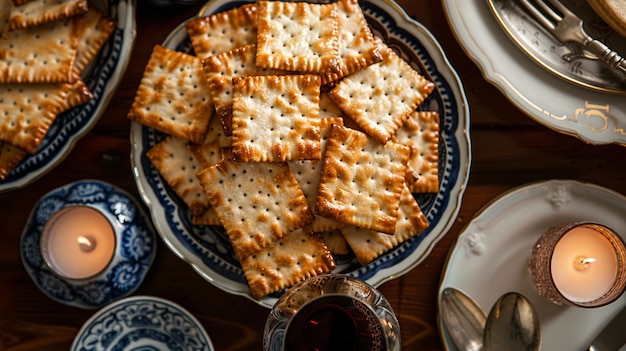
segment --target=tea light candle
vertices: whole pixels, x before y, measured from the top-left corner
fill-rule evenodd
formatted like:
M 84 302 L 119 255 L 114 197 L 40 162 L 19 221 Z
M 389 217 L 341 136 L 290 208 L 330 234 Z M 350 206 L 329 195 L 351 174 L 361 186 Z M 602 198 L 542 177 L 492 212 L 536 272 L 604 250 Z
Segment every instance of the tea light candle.
M 72 206 L 64 209 L 55 214 L 46 224 L 42 232 L 41 243 L 44 258 L 48 264 L 57 274 L 70 279 L 85 279 L 96 275 L 106 268 L 112 259 L 115 251 L 116 242 L 114 229 L 106 217 L 99 210 L 86 206 Z
M 554 227 L 543 233 L 532 249 L 528 264 L 529 271 L 539 294 L 560 305 L 565 304 L 583 307 L 596 307 L 605 305 L 614 301 L 621 296 L 626 289 L 626 248 L 624 242 L 619 235 L 609 228 L 598 223 L 588 222 L 579 222 L 560 227 Z
M 618 265 L 616 253 L 610 241 L 602 234 L 593 229 L 586 227 L 575 227 L 564 235 L 555 246 L 551 262 L 551 272 L 554 283 L 559 291 L 570 300 L 578 302 L 586 302 L 598 299 L 607 293 L 615 283 Z

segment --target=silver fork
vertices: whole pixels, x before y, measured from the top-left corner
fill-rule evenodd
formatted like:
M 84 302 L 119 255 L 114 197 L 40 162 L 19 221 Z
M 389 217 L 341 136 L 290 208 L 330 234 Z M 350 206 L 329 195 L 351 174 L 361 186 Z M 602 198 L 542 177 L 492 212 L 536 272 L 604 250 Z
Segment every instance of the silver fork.
M 583 21 L 558 0 L 518 0 L 528 13 L 558 40 L 563 44 L 569 44 L 574 43 L 582 50 L 593 55 L 605 63 L 610 67 L 623 74 L 626 75 L 626 62 L 624 58 L 610 48 L 604 43 L 589 36 L 583 28 Z

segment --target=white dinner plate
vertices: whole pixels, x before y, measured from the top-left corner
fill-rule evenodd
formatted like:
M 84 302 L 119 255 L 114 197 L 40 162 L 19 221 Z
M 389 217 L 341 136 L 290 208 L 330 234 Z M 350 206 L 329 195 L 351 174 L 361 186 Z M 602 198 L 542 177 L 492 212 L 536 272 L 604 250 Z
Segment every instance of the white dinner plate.
M 95 125 L 104 112 L 109 102 L 116 90 L 126 70 L 134 45 L 136 33 L 135 28 L 135 0 L 98 0 L 93 3 L 100 9 L 106 12 L 117 24 L 114 31 L 90 64 L 88 74 L 83 79 L 93 95 L 93 99 L 86 103 L 61 113 L 52 124 L 38 149 L 34 154 L 26 156 L 12 171 L 5 179 L 0 181 L 0 192 L 18 189 L 27 185 L 44 175 L 63 161 L 67 157 L 78 140 L 89 132 Z
M 334 272 L 350 274 L 376 287 L 409 271 L 427 256 L 438 241 L 451 227 L 459 211 L 462 197 L 468 180 L 470 164 L 469 110 L 461 83 L 437 42 L 427 29 L 407 16 L 403 9 L 392 1 L 362 1 L 361 5 L 374 33 L 380 35 L 412 65 L 435 83 L 436 88 L 422 105 L 421 109 L 438 111 L 441 119 L 439 150 L 440 188 L 438 194 L 417 194 L 417 199 L 430 224 L 429 228 L 419 235 L 364 266 L 359 265 L 353 256 L 336 257 L 337 267 Z M 150 209 L 155 227 L 170 249 L 189 264 L 203 277 L 216 286 L 230 293 L 245 296 L 268 308 L 272 307 L 282 292 L 269 295 L 259 300 L 253 299 L 240 266 L 222 227 L 203 227 L 191 225 L 188 209 L 163 180 L 145 156 L 145 152 L 162 139 L 163 134 L 134 122 L 131 127 L 132 161 L 135 178 L 140 194 Z M 186 52 L 192 49 L 185 28 L 182 23 L 164 41 L 163 46 Z M 213 0 L 202 9 L 204 14 L 219 12 L 243 5 L 246 1 Z
M 503 92 L 510 101 L 531 118 L 549 128 L 565 134 L 571 135 L 591 144 L 607 144 L 614 143 L 626 146 L 626 95 L 610 93 L 585 88 L 563 79 L 543 68 L 527 55 L 511 40 L 498 23 L 485 0 L 443 0 L 443 6 L 452 29 L 458 41 L 470 58 L 477 63 L 486 79 Z
M 480 211 L 464 229 L 451 250 L 443 273 L 438 296 L 447 287 L 455 287 L 471 297 L 488 313 L 495 301 L 506 292 L 515 291 L 523 294 L 533 303 L 539 315 L 543 350 L 584 350 L 606 323 L 626 305 L 626 295 L 605 307 L 585 308 L 555 305 L 537 293 L 527 268 L 527 263 L 532 247 L 544 231 L 551 227 L 584 220 L 595 221 L 609 226 L 626 239 L 626 197 L 613 191 L 597 185 L 569 180 L 551 180 L 521 186 L 500 196 Z M 439 327 L 444 344 L 448 350 L 457 350 L 448 333 L 439 309 Z

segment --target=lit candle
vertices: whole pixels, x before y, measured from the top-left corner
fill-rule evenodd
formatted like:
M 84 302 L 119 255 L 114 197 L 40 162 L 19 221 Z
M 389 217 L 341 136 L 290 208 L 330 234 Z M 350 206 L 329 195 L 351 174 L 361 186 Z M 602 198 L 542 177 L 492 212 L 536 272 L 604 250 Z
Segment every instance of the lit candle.
M 46 224 L 42 233 L 41 242 L 43 255 L 47 263 L 55 272 L 64 277 L 72 279 L 85 279 L 96 275 L 104 270 L 110 262 L 114 254 L 116 241 L 113 227 L 106 217 L 99 211 L 87 206 L 72 206 L 64 209 L 55 214 Z
M 551 270 L 552 278 L 556 287 L 567 299 L 578 302 L 586 302 L 599 299 L 608 292 L 615 283 L 618 269 L 617 258 L 614 248 L 610 241 L 602 234 L 593 229 L 586 227 L 575 227 L 564 235 L 555 246 L 551 262 Z

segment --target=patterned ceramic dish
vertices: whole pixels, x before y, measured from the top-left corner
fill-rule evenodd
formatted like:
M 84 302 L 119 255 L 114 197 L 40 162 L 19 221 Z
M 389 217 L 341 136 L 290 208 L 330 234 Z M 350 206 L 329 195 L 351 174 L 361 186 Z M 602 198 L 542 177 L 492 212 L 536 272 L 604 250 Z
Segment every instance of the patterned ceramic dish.
M 130 195 L 108 183 L 95 180 L 84 180 L 65 185 L 46 194 L 38 201 L 30 215 L 22 235 L 20 249 L 23 265 L 35 284 L 47 295 L 55 301 L 84 309 L 99 308 L 112 301 L 129 295 L 139 287 L 154 259 L 156 247 L 154 230 L 139 205 Z M 65 279 L 55 273 L 45 261 L 40 244 L 42 232 L 47 221 L 56 213 L 66 208 L 77 205 L 88 206 L 97 210 L 106 217 L 112 226 L 116 237 L 115 252 L 111 261 L 104 270 L 91 278 L 81 279 Z
M 72 351 L 105 350 L 161 350 L 210 351 L 214 350 L 210 339 L 201 323 L 184 308 L 170 301 L 160 298 L 149 296 L 135 296 L 122 299 L 102 308 L 86 321 L 76 336 L 70 349 Z
M 59 164 L 71 151 L 76 142 L 94 126 L 102 115 L 116 90 L 126 70 L 134 44 L 136 34 L 135 27 L 135 0 L 98 0 L 93 3 L 100 9 L 105 10 L 117 23 L 116 28 L 89 67 L 89 73 L 83 79 L 95 97 L 83 105 L 78 106 L 59 115 L 53 123 L 36 153 L 32 155 L 27 155 L 22 161 L 4 180 L 0 181 L 0 192 L 12 190 L 25 186 L 39 178 Z
M 353 256 L 336 257 L 337 267 L 334 272 L 348 274 L 360 279 L 375 287 L 407 272 L 425 259 L 439 239 L 448 231 L 457 216 L 468 179 L 470 165 L 469 110 L 462 86 L 459 79 L 436 40 L 427 29 L 410 18 L 399 5 L 390 0 L 382 1 L 364 1 L 360 3 L 374 33 L 382 38 L 415 68 L 435 83 L 435 90 L 422 105 L 423 110 L 439 111 L 441 121 L 441 131 L 439 145 L 439 159 L 440 188 L 437 194 L 416 194 L 418 201 L 430 224 L 430 228 L 419 235 L 364 266 L 359 265 Z M 190 214 L 186 207 L 164 181 L 145 156 L 145 152 L 161 140 L 164 135 L 134 122 L 131 127 L 132 161 L 136 183 L 140 193 L 150 209 L 156 229 L 171 250 L 191 265 L 205 279 L 225 291 L 252 299 L 246 280 L 223 228 L 193 226 L 190 221 Z M 190 44 L 184 25 L 180 24 L 164 41 L 163 46 L 185 52 L 190 51 Z M 247 1 L 213 0 L 202 9 L 202 14 L 216 13 L 242 5 Z M 254 301 L 271 309 L 282 292 Z

